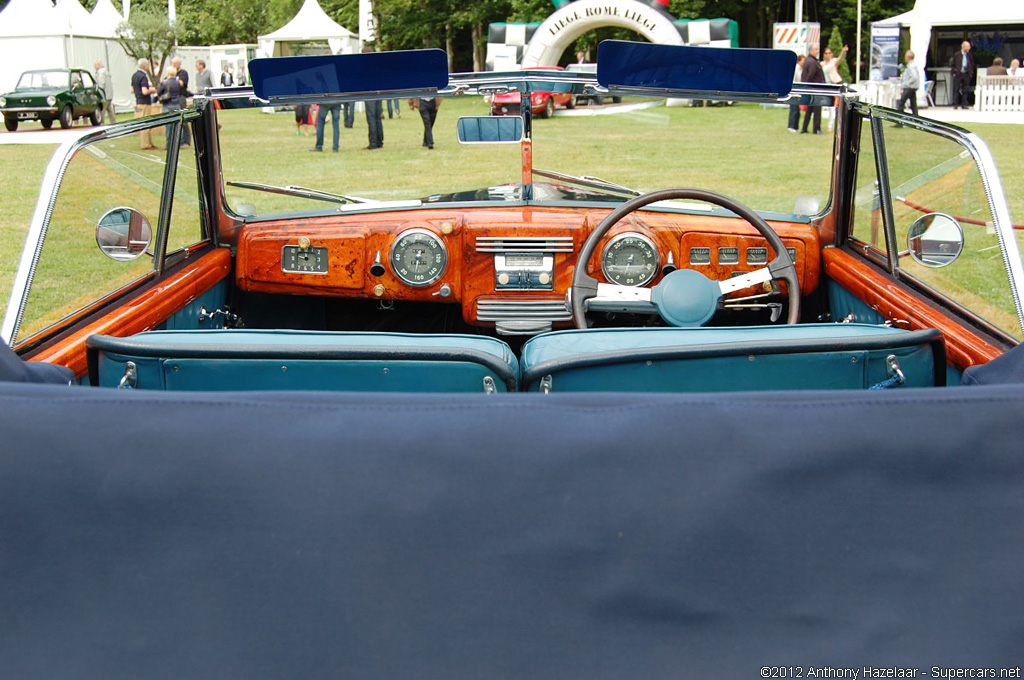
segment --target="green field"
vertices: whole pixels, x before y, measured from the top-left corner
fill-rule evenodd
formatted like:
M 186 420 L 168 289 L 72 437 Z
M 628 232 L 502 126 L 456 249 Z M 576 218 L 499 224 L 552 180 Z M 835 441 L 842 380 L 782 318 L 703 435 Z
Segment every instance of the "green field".
M 823 165 L 831 147 L 831 136 L 787 135 L 784 130 L 786 110 L 747 106 L 699 108 L 659 108 L 622 117 L 612 115 L 586 119 L 561 117 L 535 122 L 535 167 L 598 175 L 615 181 L 619 172 L 631 180 L 630 186 L 645 190 L 673 186 L 693 186 L 718 190 L 763 209 L 791 210 L 790 197 L 821 194 L 829 181 Z M 312 136 L 296 136 L 291 113 L 270 115 L 245 110 L 229 120 L 225 115 L 222 141 L 228 178 L 303 185 L 380 199 L 395 198 L 387 194 L 385 177 L 409 167 L 400 184 L 407 185 L 414 178 L 419 197 L 445 190 L 474 188 L 516 180 L 508 174 L 509 161 L 519 153 L 516 146 L 456 147 L 453 121 L 460 115 L 484 114 L 486 110 L 478 99 L 445 101 L 435 129 L 436 148 L 429 153 L 419 145 L 422 128 L 417 112 L 406 109 L 400 119 L 385 120 L 386 148 L 372 153 L 361 150 L 366 144 L 366 120 L 357 113 L 355 129 L 342 129 L 341 152 L 330 154 L 330 124 L 323 154 L 309 154 Z M 0 197 L 0 297 L 6 303 L 45 167 L 56 146 L 34 145 L 0 145 L 5 190 Z M 982 125 L 972 127 L 989 145 L 999 167 L 1012 214 L 1019 222 L 1024 214 L 1024 166 L 1015 158 L 1024 138 L 1024 126 Z M 596 125 L 612 132 L 621 127 L 621 134 L 604 136 L 601 144 L 570 144 L 571 128 Z M 662 140 L 655 152 L 639 153 L 640 143 L 629 127 L 643 120 L 653 139 Z M 751 155 L 741 144 L 752 136 L 765 142 L 765 152 L 758 155 L 757 169 L 736 160 Z M 274 195 L 231 189 L 230 199 L 259 202 L 263 213 Z M 421 172 L 423 154 L 431 154 L 430 173 Z M 775 205 L 783 195 L 787 205 Z M 260 129 L 254 140 L 253 127 Z

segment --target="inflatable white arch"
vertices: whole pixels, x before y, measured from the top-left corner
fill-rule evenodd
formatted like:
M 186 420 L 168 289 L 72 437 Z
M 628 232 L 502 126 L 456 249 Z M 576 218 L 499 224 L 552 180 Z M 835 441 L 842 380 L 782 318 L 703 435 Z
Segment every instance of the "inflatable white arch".
M 609 26 L 617 26 L 635 31 L 654 44 L 683 45 L 684 41 L 672 20 L 661 12 L 638 0 L 577 0 L 564 6 L 549 16 L 535 31 L 523 54 L 522 67 L 557 65 L 562 54 L 578 37 L 589 30 Z

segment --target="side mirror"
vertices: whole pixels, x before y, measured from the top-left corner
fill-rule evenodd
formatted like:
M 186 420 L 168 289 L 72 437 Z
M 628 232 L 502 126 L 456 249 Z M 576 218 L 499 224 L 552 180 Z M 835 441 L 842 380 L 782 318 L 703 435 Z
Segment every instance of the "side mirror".
M 152 235 L 151 225 L 142 213 L 132 208 L 119 207 L 106 212 L 98 221 L 96 231 L 96 242 L 102 252 L 109 258 L 119 261 L 130 261 L 138 258 L 148 249 Z
M 961 225 L 952 217 L 942 213 L 931 213 L 921 217 L 912 224 L 908 232 L 908 251 L 914 260 L 925 267 L 936 268 L 947 266 L 956 260 L 962 252 L 964 244 L 964 237 Z
M 487 143 L 518 143 L 522 140 L 523 132 L 523 119 L 518 116 L 481 116 L 477 117 L 462 117 L 457 120 L 457 134 L 459 142 L 464 144 Z

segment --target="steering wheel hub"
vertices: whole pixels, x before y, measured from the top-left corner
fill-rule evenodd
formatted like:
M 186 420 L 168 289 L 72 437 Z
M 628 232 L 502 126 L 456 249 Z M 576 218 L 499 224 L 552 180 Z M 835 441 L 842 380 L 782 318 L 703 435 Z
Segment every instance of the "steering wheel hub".
M 721 292 L 718 283 L 709 279 L 704 274 L 693 270 L 681 269 L 669 273 L 651 292 L 651 300 L 664 320 L 671 325 L 679 327 L 690 327 L 703 325 L 714 315 L 721 297 Z

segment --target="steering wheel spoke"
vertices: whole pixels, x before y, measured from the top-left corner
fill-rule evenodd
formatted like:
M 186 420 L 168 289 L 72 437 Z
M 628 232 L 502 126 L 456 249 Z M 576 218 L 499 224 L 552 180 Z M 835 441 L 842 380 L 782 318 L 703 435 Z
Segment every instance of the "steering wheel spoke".
M 597 283 L 597 295 L 585 301 L 584 307 L 586 311 L 606 311 L 645 314 L 655 314 L 659 312 L 651 300 L 652 291 L 648 288 L 624 286 L 612 284 Z
M 774 277 L 768 267 L 765 267 L 737 276 L 717 282 L 723 296 L 733 292 L 771 281 Z

